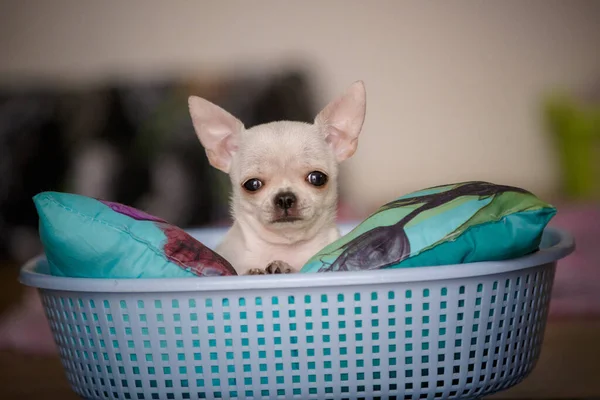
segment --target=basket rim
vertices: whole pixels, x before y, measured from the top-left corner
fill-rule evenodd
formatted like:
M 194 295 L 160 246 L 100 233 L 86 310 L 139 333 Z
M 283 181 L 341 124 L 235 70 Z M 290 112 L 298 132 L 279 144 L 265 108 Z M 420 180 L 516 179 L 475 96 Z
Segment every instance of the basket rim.
M 200 279 L 186 278 L 116 279 L 57 277 L 35 271 L 37 263 L 45 258 L 42 254 L 30 260 L 20 270 L 19 280 L 21 284 L 40 289 L 63 291 L 103 293 L 151 293 L 235 291 L 272 289 L 291 289 L 321 287 L 360 286 L 395 283 L 426 282 L 494 275 L 552 264 L 572 253 L 576 247 L 573 236 L 564 230 L 549 226 L 544 229 L 540 251 L 515 259 L 500 261 L 490 261 L 450 265 L 366 271 L 336 272 L 317 274 L 300 274 L 210 277 L 205 277 Z M 189 231 L 194 236 L 201 236 L 216 230 L 209 228 L 203 228 Z

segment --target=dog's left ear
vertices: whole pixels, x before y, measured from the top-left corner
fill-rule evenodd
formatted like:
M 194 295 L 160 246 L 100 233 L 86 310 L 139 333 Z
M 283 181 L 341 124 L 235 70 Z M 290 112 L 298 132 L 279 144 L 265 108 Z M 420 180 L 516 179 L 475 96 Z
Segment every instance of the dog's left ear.
M 363 81 L 357 81 L 340 97 L 330 103 L 319 113 L 315 119 L 315 124 L 320 126 L 326 136 L 326 140 L 331 147 L 336 157 L 338 163 L 352 156 L 356 150 L 358 142 L 358 137 L 360 133 L 364 122 L 366 110 L 366 91 Z
M 222 108 L 206 100 L 196 96 L 190 96 L 188 100 L 189 110 L 196 133 L 201 143 L 205 149 L 208 159 L 212 166 L 226 173 L 229 173 L 232 157 L 238 149 L 239 137 L 244 128 L 243 123 Z

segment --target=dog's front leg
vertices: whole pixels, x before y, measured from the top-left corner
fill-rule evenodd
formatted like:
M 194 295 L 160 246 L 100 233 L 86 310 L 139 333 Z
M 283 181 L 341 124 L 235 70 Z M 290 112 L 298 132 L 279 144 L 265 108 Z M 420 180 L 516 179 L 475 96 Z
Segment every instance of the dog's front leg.
M 293 268 L 286 262 L 280 260 L 276 260 L 268 264 L 266 268 L 263 269 L 259 268 L 253 268 L 247 271 L 245 275 L 254 275 L 275 274 L 285 274 L 293 272 Z
M 265 270 L 266 274 L 283 274 L 292 273 L 293 271 L 292 267 L 287 263 L 283 261 L 279 260 L 275 260 L 268 264 Z
M 249 269 L 246 273 L 246 275 L 262 275 L 266 274 L 266 270 L 265 269 L 255 268 L 251 268 L 253 269 Z

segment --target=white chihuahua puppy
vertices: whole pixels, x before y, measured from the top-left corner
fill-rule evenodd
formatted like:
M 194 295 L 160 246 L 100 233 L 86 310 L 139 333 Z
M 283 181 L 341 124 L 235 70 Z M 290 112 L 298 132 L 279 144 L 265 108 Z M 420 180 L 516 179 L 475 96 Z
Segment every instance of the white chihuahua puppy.
M 338 164 L 354 154 L 366 114 L 366 94 L 364 84 L 360 81 L 353 84 L 345 94 L 327 105 L 316 117 L 313 124 L 288 121 L 271 122 L 246 129 L 240 121 L 223 109 L 204 99 L 194 96 L 189 97 L 189 108 L 194 128 L 212 166 L 228 174 L 232 184 L 231 208 L 234 222 L 216 251 L 231 263 L 239 275 L 297 272 L 317 252 L 341 236 L 336 225 Z

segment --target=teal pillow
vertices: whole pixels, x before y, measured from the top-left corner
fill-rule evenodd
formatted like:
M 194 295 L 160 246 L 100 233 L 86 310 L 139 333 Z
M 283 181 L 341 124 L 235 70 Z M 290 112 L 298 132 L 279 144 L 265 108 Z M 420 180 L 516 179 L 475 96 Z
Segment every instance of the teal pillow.
M 354 229 L 316 254 L 306 263 L 300 272 L 318 272 L 364 270 L 444 265 L 509 259 L 525 255 L 538 249 L 544 228 L 557 211 L 554 207 L 541 201 L 533 194 L 520 188 L 494 184 L 486 182 L 466 182 L 429 188 L 406 195 L 383 206 Z
M 232 266 L 220 256 L 196 240 L 181 229 L 153 216 L 131 207 L 116 203 L 98 200 L 80 195 L 54 192 L 43 192 L 33 198 L 39 217 L 39 231 L 51 274 L 56 276 L 88 278 L 162 278 L 237 275 Z

